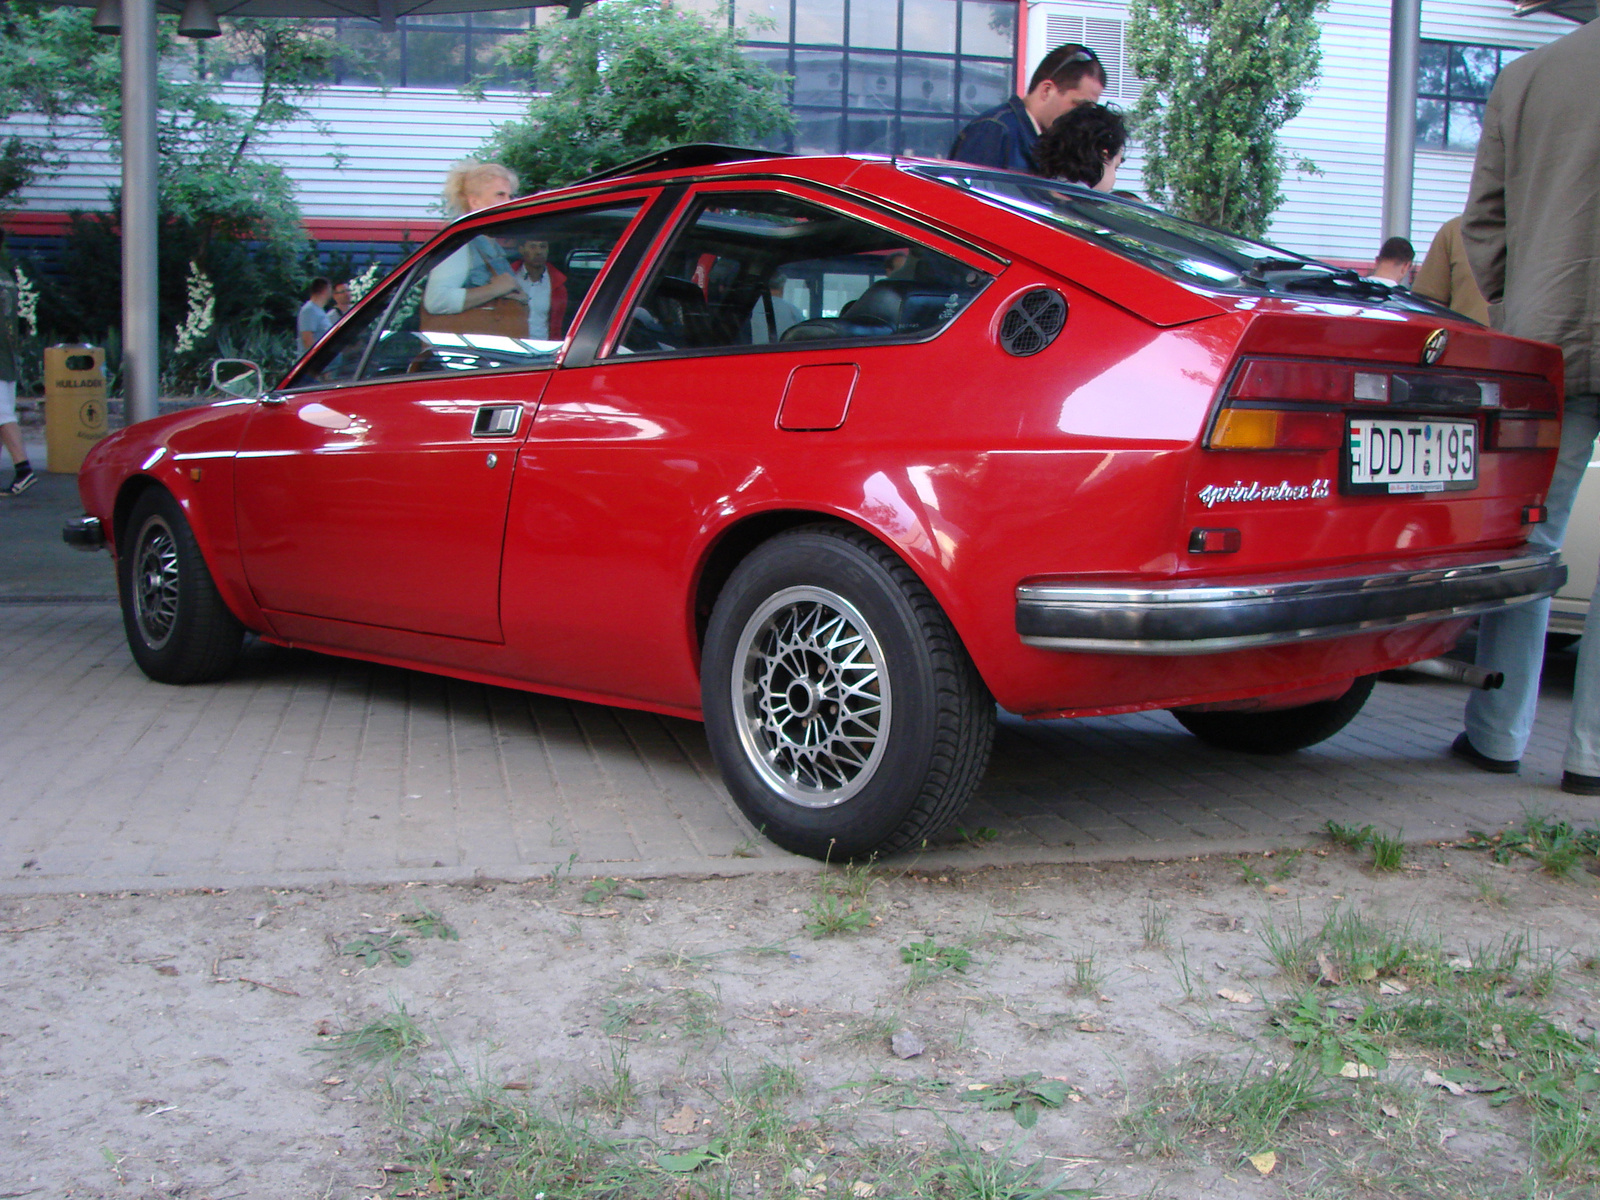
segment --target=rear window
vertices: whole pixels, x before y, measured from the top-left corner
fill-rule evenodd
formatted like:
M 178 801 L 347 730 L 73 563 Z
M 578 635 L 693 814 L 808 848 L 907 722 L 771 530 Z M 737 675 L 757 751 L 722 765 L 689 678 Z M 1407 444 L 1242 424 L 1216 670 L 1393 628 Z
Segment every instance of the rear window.
M 1365 278 L 1355 272 L 1180 218 L 1155 208 L 1069 183 L 952 164 L 945 166 L 911 165 L 905 169 L 975 194 L 985 200 L 1081 238 L 1180 281 L 1213 289 L 1303 295 L 1308 293 L 1429 312 L 1443 311 L 1436 305 L 1407 291 Z

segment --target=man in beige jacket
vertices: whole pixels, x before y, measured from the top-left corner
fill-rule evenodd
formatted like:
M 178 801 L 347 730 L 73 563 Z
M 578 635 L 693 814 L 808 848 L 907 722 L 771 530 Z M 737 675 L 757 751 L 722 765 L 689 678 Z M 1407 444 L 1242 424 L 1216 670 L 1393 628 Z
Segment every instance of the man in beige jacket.
M 1533 528 L 1529 543 L 1558 549 L 1600 425 L 1600 160 L 1600 87 L 1595 83 L 1600 54 L 1600 22 L 1582 27 L 1504 67 L 1488 99 L 1462 233 L 1472 270 L 1489 306 L 1490 325 L 1511 334 L 1558 344 L 1565 354 L 1565 415 L 1557 468 L 1547 499 L 1548 521 Z M 1486 616 L 1480 624 L 1478 663 L 1507 675 L 1502 690 L 1475 693 L 1466 706 L 1465 732 L 1456 739 L 1451 752 L 1483 770 L 1515 772 L 1532 728 L 1549 604 L 1545 601 Z M 1600 597 L 1598 592 L 1588 616 L 1597 631 L 1582 639 L 1562 789 L 1579 794 L 1600 796 Z
M 1488 307 L 1472 273 L 1461 234 L 1462 216 L 1456 216 L 1443 224 L 1436 234 L 1412 285 L 1413 292 L 1438 302 L 1482 324 L 1489 324 Z

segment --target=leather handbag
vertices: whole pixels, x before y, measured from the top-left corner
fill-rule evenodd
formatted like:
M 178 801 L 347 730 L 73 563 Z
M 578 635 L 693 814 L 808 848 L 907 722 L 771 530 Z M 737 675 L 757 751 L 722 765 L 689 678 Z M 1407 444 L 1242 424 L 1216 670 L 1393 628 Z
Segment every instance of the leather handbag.
M 521 339 L 528 338 L 528 307 L 519 290 L 456 313 L 433 313 L 423 306 L 419 310 L 419 330 L 423 332 L 438 332 L 489 335 Z M 477 255 L 492 278 L 496 271 L 496 266 L 483 251 L 475 238 L 469 245 L 471 253 Z

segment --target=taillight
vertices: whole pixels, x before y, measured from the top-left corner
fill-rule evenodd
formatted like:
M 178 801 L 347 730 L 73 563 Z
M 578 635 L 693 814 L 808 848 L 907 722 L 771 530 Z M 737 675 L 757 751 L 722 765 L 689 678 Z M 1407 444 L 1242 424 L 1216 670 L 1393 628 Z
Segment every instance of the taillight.
M 1487 422 L 1485 449 L 1547 449 L 1559 444 L 1556 392 L 1546 379 L 1528 376 L 1483 377 L 1446 371 L 1398 370 L 1363 364 L 1284 359 L 1254 358 L 1243 361 L 1234 373 L 1206 444 L 1212 450 L 1329 450 L 1342 444 L 1346 412 L 1383 409 L 1399 414 L 1465 416 L 1477 413 L 1494 418 Z
M 1498 450 L 1523 449 L 1557 449 L 1560 444 L 1561 421 L 1554 418 L 1503 416 L 1493 422 L 1488 433 L 1487 448 Z
M 1341 413 L 1268 408 L 1241 408 L 1227 407 L 1220 412 L 1208 443 L 1211 449 L 1246 450 L 1325 450 L 1339 447 L 1344 435 L 1344 419 Z

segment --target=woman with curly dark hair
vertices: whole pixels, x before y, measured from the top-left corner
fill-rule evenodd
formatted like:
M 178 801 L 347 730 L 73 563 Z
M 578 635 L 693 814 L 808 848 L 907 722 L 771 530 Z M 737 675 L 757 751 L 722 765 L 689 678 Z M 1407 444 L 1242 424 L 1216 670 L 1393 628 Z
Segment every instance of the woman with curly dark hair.
M 1117 170 L 1122 161 L 1127 132 L 1122 115 L 1102 104 L 1081 104 L 1060 117 L 1044 133 L 1034 149 L 1041 175 L 1077 183 L 1103 191 L 1111 191 L 1115 186 Z

